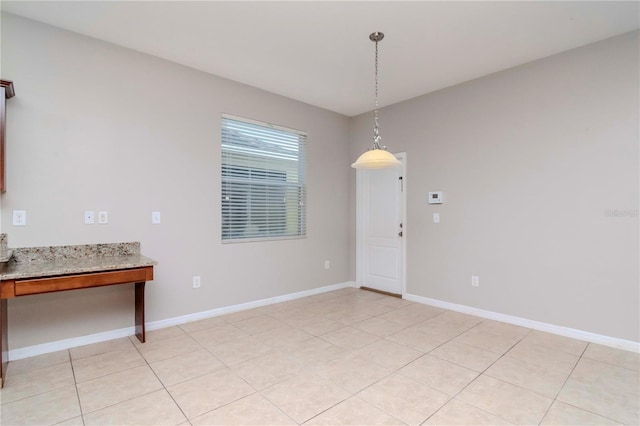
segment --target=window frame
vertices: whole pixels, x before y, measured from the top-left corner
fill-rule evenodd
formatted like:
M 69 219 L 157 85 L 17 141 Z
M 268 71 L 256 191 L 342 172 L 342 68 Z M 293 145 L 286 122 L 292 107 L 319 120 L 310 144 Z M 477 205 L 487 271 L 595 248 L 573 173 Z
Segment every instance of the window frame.
M 222 113 L 221 118 L 221 152 L 220 168 L 221 186 L 220 208 L 221 216 L 221 243 L 226 244 L 301 239 L 307 239 L 307 150 L 308 132 L 230 114 Z M 258 235 L 246 237 L 224 236 L 230 232 L 225 232 L 225 191 L 242 191 L 236 188 L 230 190 L 224 186 L 236 184 L 241 188 L 242 183 L 234 182 L 234 177 L 229 175 L 225 176 L 225 168 L 243 168 L 231 162 L 225 162 L 225 120 L 229 120 L 263 128 L 267 130 L 275 130 L 288 133 L 292 136 L 298 136 L 298 167 L 297 176 L 298 182 L 283 180 L 279 182 L 272 180 L 270 185 L 269 181 L 263 181 L 259 179 L 253 179 L 257 184 L 265 186 L 265 194 L 273 192 L 274 187 L 293 188 L 297 194 L 295 199 L 299 210 L 297 219 L 292 219 L 296 232 L 284 235 Z M 256 164 L 250 164 L 244 167 L 246 175 L 261 174 L 276 176 L 280 174 L 286 174 L 287 170 L 283 168 L 268 169 L 255 167 L 260 161 L 256 160 Z M 295 208 L 291 210 L 284 200 L 283 209 L 285 220 L 284 229 L 286 233 L 290 223 L 286 217 L 288 213 L 295 212 Z M 248 190 L 246 195 L 247 199 L 252 195 L 260 197 L 260 192 L 252 193 Z M 246 215 L 251 217 L 251 210 L 248 209 Z M 269 154 L 269 151 L 262 151 Z M 258 219 L 261 214 L 257 214 Z

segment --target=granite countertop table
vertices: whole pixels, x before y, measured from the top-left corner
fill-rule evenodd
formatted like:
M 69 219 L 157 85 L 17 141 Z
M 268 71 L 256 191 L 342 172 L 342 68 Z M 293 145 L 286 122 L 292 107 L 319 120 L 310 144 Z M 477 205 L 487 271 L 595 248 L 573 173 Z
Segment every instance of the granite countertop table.
M 8 262 L 0 264 L 0 280 L 12 280 L 74 274 L 88 273 L 102 271 L 110 271 L 158 265 L 156 261 L 140 254 L 140 242 L 135 242 L 125 243 L 82 245 L 42 247 L 20 248 L 14 248 L 12 258 Z
M 7 300 L 12 298 L 54 292 L 89 288 L 109 285 L 130 284 L 134 285 L 134 302 L 135 334 L 141 343 L 145 343 L 145 334 L 144 295 L 146 282 L 153 280 L 153 267 L 157 262 L 140 254 L 140 242 L 63 246 L 16 248 L 6 257 L 10 260 L 0 263 L 0 345 L 3 349 L 0 353 L 0 388 L 4 385 L 8 363 L 5 357 L 8 333 L 7 318 Z M 0 251 L 9 251 L 6 247 L 6 233 L 0 237 Z

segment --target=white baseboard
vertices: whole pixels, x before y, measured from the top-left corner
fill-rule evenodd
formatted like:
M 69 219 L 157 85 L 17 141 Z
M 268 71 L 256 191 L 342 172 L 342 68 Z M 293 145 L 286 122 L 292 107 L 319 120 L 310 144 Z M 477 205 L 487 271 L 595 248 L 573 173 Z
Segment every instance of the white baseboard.
M 407 300 L 503 322 L 568 337 L 600 344 L 633 352 L 640 353 L 640 342 L 636 342 L 593 333 L 575 329 L 494 312 L 406 293 L 402 297 Z M 157 321 L 146 323 L 146 330 L 154 330 L 241 311 L 297 299 L 349 287 L 358 287 L 355 282 L 351 281 L 337 284 L 240 304 L 215 309 Z M 135 334 L 135 326 L 119 329 L 25 347 L 10 350 L 8 354 L 8 361 L 14 361 L 20 359 L 85 345 L 126 337 Z
M 349 281 L 341 283 L 260 300 L 215 309 L 157 321 L 146 322 L 146 331 L 159 329 L 236 312 L 274 304 L 332 291 L 355 286 L 355 282 Z M 46 343 L 10 350 L 8 354 L 8 361 L 14 361 L 20 359 L 58 351 L 71 348 L 115 339 L 135 335 L 135 326 L 124 328 Z
M 157 321 L 146 323 L 146 330 L 155 330 L 177 325 L 241 311 L 260 307 L 297 299 L 349 287 L 355 287 L 355 282 L 345 282 L 337 284 L 322 287 L 260 300 L 215 309 Z
M 529 328 L 554 334 L 604 345 L 629 351 L 640 353 L 640 342 L 636 342 L 575 329 L 499 313 L 476 308 L 410 294 L 404 294 L 403 298 L 407 300 L 463 313 Z
M 135 334 L 135 326 L 124 328 L 77 337 L 51 342 L 21 348 L 13 349 L 8 351 L 8 361 L 14 361 L 20 359 L 67 349 L 74 347 L 116 339 L 129 336 Z

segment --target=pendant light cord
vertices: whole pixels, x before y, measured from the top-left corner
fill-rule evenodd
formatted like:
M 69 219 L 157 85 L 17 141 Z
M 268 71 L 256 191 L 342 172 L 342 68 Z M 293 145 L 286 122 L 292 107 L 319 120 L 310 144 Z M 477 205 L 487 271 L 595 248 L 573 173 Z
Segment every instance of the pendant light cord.
M 375 98 L 374 121 L 374 130 L 373 145 L 373 149 L 381 149 L 380 142 L 382 138 L 379 133 L 378 109 L 379 105 L 378 100 L 378 42 L 376 39 L 375 44 Z
M 369 35 L 369 39 L 375 43 L 375 98 L 373 147 L 361 155 L 351 167 L 358 169 L 367 169 L 372 170 L 379 169 L 383 169 L 402 166 L 402 164 L 393 154 L 387 151 L 387 147 L 381 145 L 381 137 L 379 133 L 379 121 L 378 78 L 378 42 L 384 38 L 384 33 L 380 32 L 374 32 Z

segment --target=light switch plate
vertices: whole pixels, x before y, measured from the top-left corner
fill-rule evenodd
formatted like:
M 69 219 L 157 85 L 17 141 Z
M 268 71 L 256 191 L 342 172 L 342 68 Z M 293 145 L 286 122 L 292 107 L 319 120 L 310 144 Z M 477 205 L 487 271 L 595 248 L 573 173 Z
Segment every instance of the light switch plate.
M 104 211 L 100 211 L 99 213 L 98 211 L 98 223 L 101 224 L 107 224 L 108 222 L 108 212 Z
M 26 226 L 26 211 L 22 210 L 14 210 L 13 213 L 13 225 L 16 226 Z
M 161 213 L 157 211 L 153 211 L 151 215 L 151 220 L 152 224 L 160 224 L 161 222 Z

